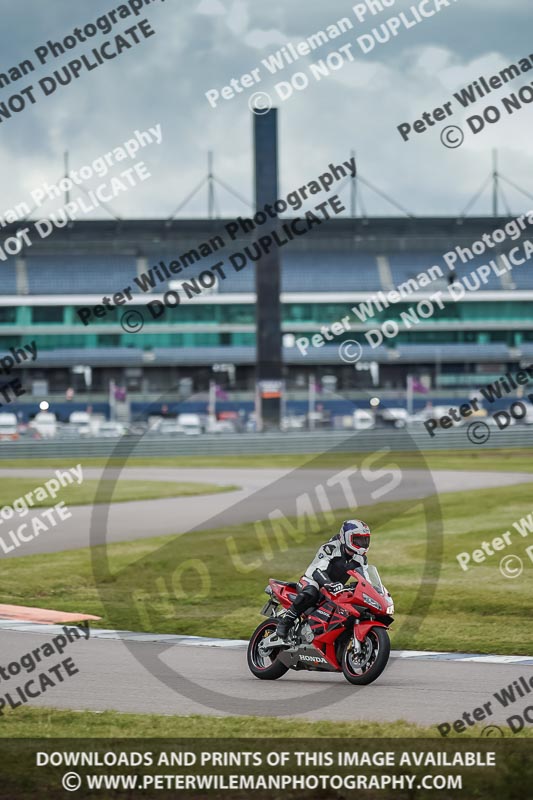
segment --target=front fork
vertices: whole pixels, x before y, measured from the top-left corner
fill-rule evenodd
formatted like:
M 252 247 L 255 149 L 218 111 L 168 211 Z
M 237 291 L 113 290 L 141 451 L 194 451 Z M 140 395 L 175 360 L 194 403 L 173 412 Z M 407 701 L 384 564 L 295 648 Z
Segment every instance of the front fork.
M 359 625 L 359 621 L 357 618 L 354 623 L 352 634 L 352 646 L 354 651 L 358 656 L 362 651 L 361 644 L 357 637 L 356 632 L 356 626 Z

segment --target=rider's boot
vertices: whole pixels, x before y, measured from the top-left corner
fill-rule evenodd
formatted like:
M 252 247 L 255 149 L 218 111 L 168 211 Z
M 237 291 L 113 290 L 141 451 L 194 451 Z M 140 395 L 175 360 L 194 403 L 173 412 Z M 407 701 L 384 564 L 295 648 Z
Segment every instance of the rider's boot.
M 284 641 L 286 641 L 289 633 L 299 615 L 293 608 L 289 608 L 282 617 L 278 620 L 276 632 L 278 637 Z

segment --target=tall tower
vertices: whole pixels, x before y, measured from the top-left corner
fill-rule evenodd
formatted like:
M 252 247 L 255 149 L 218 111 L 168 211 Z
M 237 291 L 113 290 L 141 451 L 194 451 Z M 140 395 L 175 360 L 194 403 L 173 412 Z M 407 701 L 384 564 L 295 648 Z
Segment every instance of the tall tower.
M 279 428 L 280 422 L 283 385 L 282 380 L 282 342 L 280 288 L 280 255 L 278 247 L 273 247 L 267 255 L 263 254 L 256 264 L 256 404 L 256 408 L 261 431 Z M 266 113 L 254 114 L 255 199 L 256 211 L 263 210 L 266 204 L 273 205 L 278 198 L 278 154 L 277 109 L 271 109 Z M 257 228 L 257 239 L 267 232 L 267 225 Z

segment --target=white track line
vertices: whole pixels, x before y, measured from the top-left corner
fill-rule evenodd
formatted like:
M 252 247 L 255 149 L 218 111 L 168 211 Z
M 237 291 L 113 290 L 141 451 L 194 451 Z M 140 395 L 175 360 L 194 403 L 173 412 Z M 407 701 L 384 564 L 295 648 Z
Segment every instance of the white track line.
M 99 629 L 91 629 L 90 639 L 116 639 L 141 643 L 155 643 L 171 645 L 215 647 L 237 649 L 245 649 L 248 644 L 248 640 L 235 640 L 183 635 L 140 633 Z M 402 650 L 391 650 L 391 658 L 404 659 L 467 662 L 493 664 L 511 664 L 529 666 L 533 666 L 533 656 L 507 655 L 491 655 L 459 653 L 453 653 L 444 651 Z M 16 622 L 8 620 L 0 620 L 0 630 L 47 635 L 57 635 L 62 633 L 64 627 L 77 627 L 67 626 Z

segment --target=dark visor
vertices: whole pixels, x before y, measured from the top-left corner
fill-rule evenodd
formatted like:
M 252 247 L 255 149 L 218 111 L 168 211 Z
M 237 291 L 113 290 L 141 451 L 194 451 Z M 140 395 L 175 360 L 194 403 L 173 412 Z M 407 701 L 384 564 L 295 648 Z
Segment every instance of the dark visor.
M 353 547 L 363 547 L 368 548 L 370 541 L 370 535 L 363 535 L 351 534 L 349 540 L 349 544 Z

